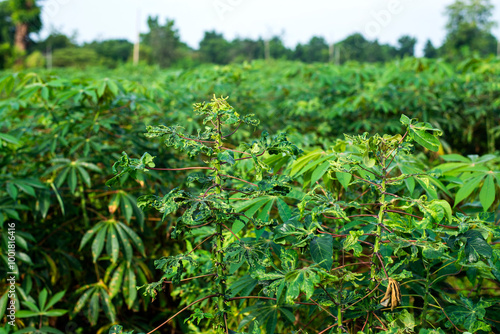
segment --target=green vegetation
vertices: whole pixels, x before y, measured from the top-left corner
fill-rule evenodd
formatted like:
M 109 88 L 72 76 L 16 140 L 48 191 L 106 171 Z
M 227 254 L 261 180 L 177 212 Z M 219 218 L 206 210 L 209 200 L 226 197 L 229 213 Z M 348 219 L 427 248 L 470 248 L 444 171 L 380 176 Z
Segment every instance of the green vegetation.
M 205 63 L 210 63 L 224 65 L 262 59 L 274 59 L 298 61 L 309 63 L 316 62 L 342 64 L 354 61 L 365 63 L 382 63 L 415 56 L 417 39 L 412 36 L 404 35 L 399 38 L 396 45 L 382 44 L 377 40 L 369 40 L 360 33 L 354 33 L 340 41 L 328 41 L 322 36 L 312 36 L 307 43 L 300 43 L 292 47 L 285 46 L 282 37 L 277 35 L 259 39 L 241 38 L 227 40 L 222 34 L 215 31 L 206 31 L 197 48 L 190 47 L 182 41 L 182 35 L 176 26 L 174 20 L 167 19 L 163 24 L 157 16 L 147 19 L 148 31 L 140 35 L 138 58 L 141 63 L 163 67 L 189 68 Z M 54 31 L 44 39 L 35 39 L 32 33 L 38 32 L 42 26 L 40 15 L 42 1 L 30 0 L 6 0 L 0 2 L 0 69 L 31 67 L 83 67 L 100 65 L 111 68 L 133 60 L 133 44 L 126 40 L 100 40 L 78 45 L 73 36 L 66 36 L 60 32 Z M 435 46 L 428 39 L 424 48 L 424 56 L 428 58 L 442 58 L 449 62 L 459 62 L 471 57 L 487 57 L 498 53 L 498 40 L 492 33 L 492 29 L 497 23 L 491 19 L 494 7 L 491 0 L 457 0 L 446 8 L 447 23 L 446 28 L 446 37 L 441 46 Z M 47 62 L 38 62 L 28 61 L 28 55 L 39 52 L 45 55 Z
M 2 250 L 8 249 L 9 227 L 16 226 L 16 328 L 7 325 L 9 262 L 4 251 L 1 256 L 0 317 L 5 325 L 0 333 L 28 332 L 69 333 L 121 332 L 148 333 L 165 322 L 161 330 L 182 333 L 286 333 L 290 332 L 363 333 L 492 333 L 500 331 L 499 295 L 500 277 L 498 211 L 500 200 L 499 155 L 500 62 L 496 59 L 469 58 L 454 67 L 440 60 L 408 58 L 383 65 L 349 64 L 342 66 L 281 61 L 260 61 L 224 66 L 204 65 L 196 69 L 159 71 L 156 67 L 121 66 L 113 70 L 67 70 L 7 73 L 0 78 L 0 219 Z

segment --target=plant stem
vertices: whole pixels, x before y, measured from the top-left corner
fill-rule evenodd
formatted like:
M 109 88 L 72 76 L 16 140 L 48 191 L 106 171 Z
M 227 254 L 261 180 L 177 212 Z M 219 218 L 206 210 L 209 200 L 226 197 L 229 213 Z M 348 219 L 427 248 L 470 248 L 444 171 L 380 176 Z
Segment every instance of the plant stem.
M 217 222 L 216 229 L 217 234 L 216 247 L 216 259 L 218 286 L 218 311 L 223 313 L 221 319 L 226 319 L 225 318 L 225 300 L 226 288 L 223 263 L 223 227 L 222 222 Z M 222 180 L 220 160 L 218 158 L 213 160 L 212 166 L 215 171 L 215 190 L 216 194 L 221 194 Z M 223 143 L 222 142 L 221 122 L 218 116 L 216 125 L 217 135 L 215 141 L 216 142 L 214 152 L 217 157 L 222 150 Z M 222 320 L 221 325 L 223 326 L 224 320 Z
M 380 249 L 381 232 L 383 221 L 385 211 L 387 204 L 385 203 L 386 177 L 384 177 L 381 184 L 381 195 L 380 200 L 381 206 L 379 210 L 377 225 L 376 235 L 375 240 L 373 253 L 374 255 L 378 253 Z M 372 280 L 371 285 L 372 289 L 375 284 L 376 270 L 375 266 L 371 266 L 371 278 Z M 373 256 L 372 259 L 373 262 Z
M 342 334 L 342 304 L 340 301 L 337 307 L 337 314 L 338 332 L 340 334 Z
M 84 225 L 87 229 L 89 226 L 89 220 L 86 207 L 86 203 L 85 192 L 82 184 L 81 186 L 80 184 L 79 189 L 81 200 L 81 207 L 83 215 Z
M 154 332 L 166 324 L 173 319 L 178 315 L 193 305 L 201 302 L 206 299 L 212 298 L 218 296 L 214 294 L 212 295 L 210 295 L 197 300 L 188 305 L 179 311 L 160 325 L 151 331 L 146 334 L 150 334 Z
M 421 327 L 423 328 L 427 328 L 426 315 L 429 303 L 428 300 L 429 293 L 429 289 L 431 284 L 430 279 L 430 265 L 426 267 L 425 291 L 424 296 L 424 302 L 423 309 L 421 315 Z

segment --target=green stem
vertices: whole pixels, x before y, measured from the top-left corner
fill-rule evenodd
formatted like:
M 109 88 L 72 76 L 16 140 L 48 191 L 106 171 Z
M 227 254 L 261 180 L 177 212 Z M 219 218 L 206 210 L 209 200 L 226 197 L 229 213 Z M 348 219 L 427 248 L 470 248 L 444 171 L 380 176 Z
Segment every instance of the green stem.
M 339 334 L 342 334 L 342 304 L 340 301 L 337 307 L 338 311 L 337 315 L 338 331 Z
M 385 210 L 387 206 L 385 202 L 386 182 L 385 175 L 382 180 L 381 188 L 380 189 L 381 193 L 380 202 L 382 204 L 380 207 L 377 221 L 377 225 L 376 234 L 373 252 L 372 257 L 372 263 L 373 261 L 373 257 L 379 252 L 380 248 L 381 232 Z M 371 271 L 371 277 L 372 281 L 370 284 L 370 290 L 375 286 L 376 271 L 376 267 L 372 264 Z
M 221 319 L 221 327 L 224 327 L 224 317 L 226 286 L 224 277 L 223 260 L 223 238 L 222 234 L 223 230 L 222 222 L 217 222 L 216 229 L 217 233 L 216 248 L 217 276 L 219 280 L 218 289 L 219 296 L 218 297 L 218 308 L 219 312 L 223 312 Z M 212 167 L 214 168 L 216 174 L 215 177 L 215 185 L 216 183 L 215 191 L 217 194 L 221 194 L 221 187 L 222 183 L 221 174 L 221 165 L 219 159 L 214 159 Z M 217 155 L 222 151 L 221 147 L 223 146 L 222 139 L 220 118 L 217 118 L 217 136 L 215 140 L 216 144 L 214 150 L 215 155 Z
M 81 198 L 81 208 L 83 212 L 83 218 L 86 229 L 87 228 L 91 225 L 89 225 L 89 220 L 86 207 L 86 202 L 85 193 L 83 185 L 79 185 L 79 190 Z
M 381 186 L 379 189 L 381 193 L 380 201 L 381 207 L 380 205 L 377 221 L 377 226 L 374 246 L 372 256 L 372 263 L 370 275 L 371 281 L 369 286 L 372 291 L 376 284 L 376 280 L 377 272 L 376 267 L 374 264 L 374 259 L 379 251 L 380 250 L 381 228 L 383 221 L 384 216 L 387 205 L 385 202 L 386 182 L 386 174 L 384 168 L 382 175 L 383 175 L 382 180 Z M 371 312 L 369 315 L 369 323 L 372 324 L 373 322 L 373 316 Z M 368 332 L 373 333 L 369 327 Z M 385 160 L 383 159 L 382 163 L 385 164 Z M 381 263 L 382 267 L 384 265 Z
M 431 285 L 430 278 L 430 267 L 429 265 L 426 269 L 425 289 L 424 298 L 424 303 L 421 315 L 421 325 L 422 329 L 427 327 L 426 315 L 429 303 L 428 299 L 429 295 L 429 290 Z

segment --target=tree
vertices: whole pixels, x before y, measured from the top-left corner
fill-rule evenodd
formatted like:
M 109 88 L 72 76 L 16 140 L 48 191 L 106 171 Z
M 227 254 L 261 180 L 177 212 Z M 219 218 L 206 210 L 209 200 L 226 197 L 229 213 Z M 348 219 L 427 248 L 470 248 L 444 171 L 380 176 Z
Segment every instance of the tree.
M 153 63 L 158 64 L 162 67 L 166 67 L 170 66 L 178 60 L 180 59 L 180 49 L 187 46 L 180 41 L 179 31 L 175 27 L 175 21 L 173 20 L 167 19 L 165 25 L 161 25 L 157 16 L 155 17 L 148 17 L 148 22 L 149 32 L 146 34 L 141 34 L 141 42 L 148 47 L 150 62 Z
M 69 37 L 62 33 L 56 31 L 51 33 L 44 41 L 37 42 L 34 48 L 42 52 L 47 52 L 48 50 L 53 51 L 59 49 L 75 47 L 77 46 L 75 42 Z
M 257 40 L 255 41 L 247 38 L 243 39 L 237 38 L 232 41 L 230 46 L 231 50 L 230 54 L 231 62 L 250 61 L 256 59 L 262 59 L 265 57 L 264 44 L 263 40 Z
M 6 68 L 9 57 L 11 56 L 11 45 L 13 44 L 15 32 L 15 26 L 12 21 L 11 17 L 11 13 L 9 9 L 8 2 L 0 2 L 0 69 Z
M 438 51 L 434 46 L 432 42 L 428 39 L 424 48 L 424 57 L 429 58 L 436 58 L 438 55 Z
M 446 39 L 441 51 L 448 59 L 455 59 L 468 50 L 478 53 L 483 56 L 496 52 L 496 38 L 491 33 L 491 29 L 497 24 L 491 19 L 494 6 L 493 6 L 490 0 L 457 0 L 446 8 L 446 13 L 448 20 L 446 27 L 447 33 Z
M 127 40 L 123 39 L 113 39 L 115 40 L 95 41 L 86 45 L 88 47 L 96 51 L 97 54 L 101 56 L 109 59 L 116 63 L 117 62 L 126 62 L 130 57 L 132 53 L 133 48 L 133 44 Z
M 199 47 L 199 51 L 201 55 L 202 60 L 208 62 L 218 64 L 228 64 L 230 61 L 230 43 L 225 39 L 223 35 L 218 33 L 214 31 L 209 31 L 205 33 L 204 37 L 200 43 Z
M 365 39 L 363 35 L 359 33 L 348 36 L 346 39 L 339 43 L 340 53 L 340 61 L 343 63 L 347 61 L 370 62 L 384 62 L 392 59 L 396 55 L 397 51 L 394 47 L 386 44 L 381 44 L 376 40 L 372 42 Z
M 280 36 L 273 36 L 269 41 L 269 45 L 270 57 L 274 59 L 291 59 L 292 53 L 290 49 L 285 46 Z
M 295 50 L 294 54 L 294 58 L 308 63 L 317 62 L 327 62 L 329 55 L 328 53 L 329 47 L 324 38 L 322 37 L 313 36 L 308 43 L 304 45 L 298 44 Z
M 15 31 L 14 46 L 16 50 L 24 54 L 30 41 L 29 36 L 30 33 L 40 31 L 42 25 L 40 16 L 41 10 L 35 0 L 8 0 L 8 7 L 11 12 L 12 21 L 15 25 Z
M 402 58 L 408 56 L 413 57 L 414 55 L 414 49 L 417 42 L 417 39 L 413 37 L 406 35 L 398 39 L 398 55 Z

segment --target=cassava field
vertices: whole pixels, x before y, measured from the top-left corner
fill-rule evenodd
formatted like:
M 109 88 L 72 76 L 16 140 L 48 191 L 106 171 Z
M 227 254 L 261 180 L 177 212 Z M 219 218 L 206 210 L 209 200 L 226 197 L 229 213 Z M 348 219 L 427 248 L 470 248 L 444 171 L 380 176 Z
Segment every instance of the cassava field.
M 471 58 L 454 67 L 441 61 L 410 58 L 384 65 L 348 64 L 340 66 L 279 61 L 262 61 L 224 66 L 203 65 L 189 70 L 163 70 L 153 67 L 123 66 L 113 70 L 93 69 L 2 73 L 0 79 L 0 220 L 2 249 L 16 250 L 15 262 L 3 251 L 0 264 L 0 320 L 9 322 L 9 292 L 16 289 L 16 333 L 127 333 L 206 333 L 500 333 L 500 233 L 499 222 L 500 186 L 500 60 Z M 7 280 L 13 271 L 19 273 L 13 286 Z M 6 327 L 0 333 L 15 333 Z

